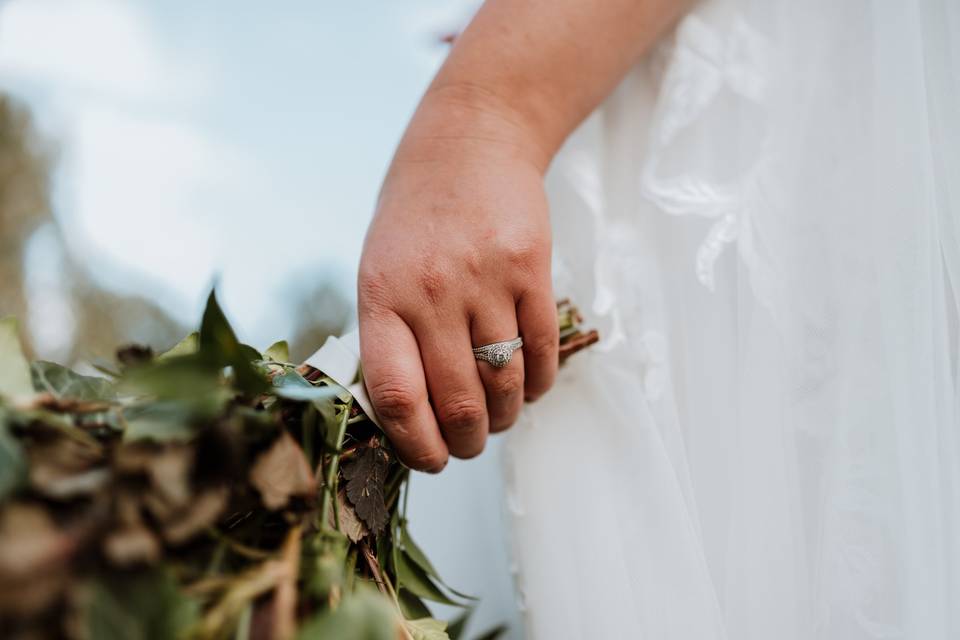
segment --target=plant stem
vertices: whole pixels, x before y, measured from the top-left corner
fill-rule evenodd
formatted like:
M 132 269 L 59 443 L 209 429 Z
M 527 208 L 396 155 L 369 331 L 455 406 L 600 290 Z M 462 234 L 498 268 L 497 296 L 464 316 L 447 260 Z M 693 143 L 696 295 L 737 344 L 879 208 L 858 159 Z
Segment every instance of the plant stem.
M 324 486 L 324 491 L 318 528 L 328 528 L 331 503 L 334 503 L 335 513 L 335 526 L 339 531 L 339 514 L 335 506 L 339 461 L 350 413 L 354 400 L 352 399 L 342 408 L 343 416 L 338 427 L 337 437 L 335 443 L 335 452 L 331 455 Z
M 224 551 L 229 550 L 245 558 L 256 560 L 262 560 L 271 557 L 273 553 L 249 546 L 234 540 L 214 527 L 211 527 L 208 531 L 209 535 L 218 541 L 217 551 L 220 552 L 221 547 Z
M 392 598 L 401 621 L 405 620 L 402 610 L 400 609 L 398 596 L 389 579 L 382 570 L 374 554 L 365 541 L 360 543 L 360 550 L 381 592 L 389 594 Z M 400 624 L 400 629 L 405 640 L 413 640 L 412 636 L 404 624 Z

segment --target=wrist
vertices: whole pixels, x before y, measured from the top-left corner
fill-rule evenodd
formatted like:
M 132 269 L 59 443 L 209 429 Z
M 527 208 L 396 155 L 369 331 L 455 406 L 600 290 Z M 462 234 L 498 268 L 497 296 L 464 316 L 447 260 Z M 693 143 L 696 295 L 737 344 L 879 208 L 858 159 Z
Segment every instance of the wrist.
M 537 128 L 524 113 L 493 92 L 476 85 L 464 84 L 440 84 L 434 83 L 424 96 L 405 133 L 397 152 L 396 160 L 420 162 L 427 161 L 445 161 L 453 155 L 500 161 L 518 161 L 531 165 L 542 175 L 549 165 L 555 152 L 555 146 Z

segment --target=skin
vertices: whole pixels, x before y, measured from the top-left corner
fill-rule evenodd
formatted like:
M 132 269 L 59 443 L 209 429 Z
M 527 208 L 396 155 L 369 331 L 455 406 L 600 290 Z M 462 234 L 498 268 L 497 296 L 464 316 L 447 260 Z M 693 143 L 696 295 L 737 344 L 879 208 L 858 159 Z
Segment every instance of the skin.
M 358 281 L 361 357 L 370 398 L 401 459 L 412 468 L 434 472 L 444 468 L 450 455 L 466 459 L 482 452 L 488 433 L 504 430 L 515 421 L 524 399 L 534 401 L 551 388 L 557 369 L 558 328 L 550 274 L 551 233 L 542 177 L 563 141 L 687 7 L 681 0 L 488 0 L 458 40 L 412 118 L 388 171 L 364 246 Z M 470 347 L 513 338 L 522 334 L 525 344 L 502 369 L 474 360 Z

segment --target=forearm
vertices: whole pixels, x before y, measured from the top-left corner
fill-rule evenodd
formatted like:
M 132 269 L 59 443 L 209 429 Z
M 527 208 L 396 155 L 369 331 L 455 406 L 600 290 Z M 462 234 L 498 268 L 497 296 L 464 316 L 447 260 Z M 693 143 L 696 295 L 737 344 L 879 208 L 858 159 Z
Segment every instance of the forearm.
M 682 13 L 690 2 L 685 0 L 488 0 L 456 43 L 451 54 L 429 88 L 400 148 L 409 160 L 428 147 L 432 153 L 449 145 L 471 145 L 523 156 L 543 171 L 570 132 L 606 97 L 630 67 Z

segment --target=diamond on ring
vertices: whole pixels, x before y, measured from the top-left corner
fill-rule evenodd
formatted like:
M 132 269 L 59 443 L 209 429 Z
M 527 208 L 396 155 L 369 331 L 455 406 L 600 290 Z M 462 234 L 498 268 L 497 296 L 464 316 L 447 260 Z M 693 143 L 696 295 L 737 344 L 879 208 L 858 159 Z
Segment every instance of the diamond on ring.
M 505 367 L 512 359 L 513 352 L 522 347 L 523 342 L 521 336 L 511 340 L 493 343 L 473 348 L 473 353 L 476 359 L 485 361 L 498 368 Z

